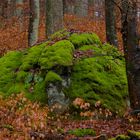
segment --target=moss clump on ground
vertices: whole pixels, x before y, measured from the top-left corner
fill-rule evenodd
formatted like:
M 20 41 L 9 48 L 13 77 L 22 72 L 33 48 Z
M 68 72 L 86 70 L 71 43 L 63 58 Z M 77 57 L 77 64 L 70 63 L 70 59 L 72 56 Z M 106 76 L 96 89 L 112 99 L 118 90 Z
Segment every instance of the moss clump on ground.
M 119 135 L 115 138 L 108 139 L 111 140 L 128 140 L 132 139 L 128 136 L 123 135 Z
M 140 139 L 140 132 L 133 131 L 129 130 L 128 133 L 128 134 L 131 138 L 135 138 Z
M 9 95 L 13 93 L 17 93 L 24 92 L 27 97 L 34 101 L 39 101 L 47 104 L 47 94 L 46 92 L 47 84 L 52 82 L 59 81 L 63 81 L 65 85 L 67 80 L 69 79 L 70 86 L 67 88 L 63 88 L 68 98 L 72 101 L 78 97 L 82 98 L 93 106 L 96 101 L 100 100 L 103 106 L 113 111 L 124 110 L 125 106 L 124 98 L 127 97 L 127 83 L 125 71 L 125 64 L 124 59 L 117 49 L 108 44 L 102 45 L 100 40 L 97 35 L 85 33 L 81 34 L 75 34 L 68 35 L 68 32 L 61 35 L 60 31 L 59 35 L 66 40 L 57 41 L 51 45 L 50 41 L 33 47 L 23 52 L 16 52 L 18 51 L 11 52 L 0 58 L 0 63 L 1 67 L 0 74 L 0 93 L 5 93 L 5 95 Z M 92 56 L 81 58 L 76 59 L 74 56 L 75 51 L 84 51 L 92 50 L 93 54 Z M 55 40 L 55 34 L 52 40 Z M 68 70 L 71 69 L 71 71 Z
M 82 137 L 90 135 L 91 136 L 95 136 L 96 134 L 96 132 L 92 129 L 82 129 L 76 128 L 78 129 L 70 130 L 69 133 L 70 134 L 74 135 L 78 137 Z
M 140 132 L 139 132 L 128 130 L 128 134 L 126 135 L 119 135 L 114 138 L 108 139 L 111 140 L 127 140 L 136 139 L 140 139 Z

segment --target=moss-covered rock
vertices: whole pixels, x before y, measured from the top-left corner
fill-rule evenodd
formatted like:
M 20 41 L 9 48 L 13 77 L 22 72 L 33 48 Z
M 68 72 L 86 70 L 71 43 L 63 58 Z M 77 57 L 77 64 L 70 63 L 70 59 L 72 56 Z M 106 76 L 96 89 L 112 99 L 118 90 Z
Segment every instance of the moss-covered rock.
M 49 39 L 53 41 L 58 40 L 60 40 L 68 38 L 70 34 L 70 32 L 69 32 L 65 29 L 62 30 L 57 32 L 55 32 L 55 33 L 51 35 Z
M 10 52 L 8 53 L 4 56 L 1 58 L 0 59 L 0 67 L 1 65 L 0 74 L 0 91 L 3 92 L 8 93 L 6 92 L 10 89 L 11 85 L 15 83 L 16 76 L 16 72 L 22 63 L 21 64 L 22 53 L 20 52 Z
M 91 103 L 93 106 L 97 99 L 101 101 L 103 106 L 108 108 L 112 110 L 117 110 L 125 107 L 124 97 L 128 96 L 127 95 L 126 77 L 125 73 L 124 64 L 125 66 L 124 60 L 120 60 L 119 58 L 114 58 L 114 54 L 111 54 L 111 50 L 109 56 L 107 51 L 105 51 L 106 47 L 106 46 L 99 47 L 93 46 L 84 46 L 79 49 L 84 50 L 88 48 L 88 49 L 92 49 L 94 51 L 95 57 L 81 59 L 76 61 L 73 67 L 73 72 L 71 77 L 72 81 L 69 91 L 70 91 L 68 96 L 72 98 L 73 99 L 77 97 L 83 98 L 87 102 Z M 116 50 L 117 49 L 111 48 L 116 51 L 115 52 L 115 56 L 117 53 L 120 55 Z M 120 112 L 122 111 L 121 109 Z
M 92 44 L 101 45 L 101 42 L 99 38 L 96 34 L 90 34 L 86 33 L 80 34 L 75 33 L 73 34 L 69 37 L 69 40 L 73 43 L 76 48 L 78 48 L 82 46 L 83 45 L 91 45 Z
M 47 43 L 43 43 L 43 44 L 36 46 L 35 46 L 31 48 L 30 48 L 28 52 L 24 54 L 22 62 L 22 65 L 20 66 L 20 70 L 25 70 L 26 71 L 32 69 L 30 68 L 35 68 L 36 66 L 37 64 L 38 66 L 38 62 L 42 52 L 44 49 Z
M 43 51 L 39 60 L 39 64 L 41 67 L 41 69 L 50 69 L 56 66 L 69 66 L 73 64 L 73 55 L 74 47 L 72 43 L 67 40 L 62 40 L 64 41 L 59 41 L 54 44 L 54 45 L 46 47 Z
M 101 101 L 103 107 L 107 108 L 115 112 L 119 110 L 121 111 L 125 108 L 125 104 L 124 99 L 127 95 L 127 83 L 125 71 L 125 64 L 124 59 L 117 49 L 108 44 L 103 45 L 97 35 L 85 33 L 81 34 L 72 34 L 67 32 L 63 34 L 59 33 L 62 38 L 66 40 L 57 41 L 56 36 L 52 37 L 53 41 L 49 40 L 49 41 L 39 45 L 33 47 L 26 50 L 22 52 L 16 52 L 18 51 L 11 52 L 0 58 L 0 63 L 1 67 L 0 74 L 0 93 L 7 95 L 14 93 L 24 92 L 27 97 L 34 101 L 39 101 L 47 104 L 47 87 L 49 83 L 53 83 L 54 88 L 55 87 L 54 83 L 58 80 L 61 84 L 61 88 L 55 88 L 57 89 L 61 89 L 60 93 L 65 93 L 70 100 L 71 101 L 77 97 L 84 98 L 85 101 L 90 103 L 92 107 L 96 101 L 99 100 Z M 87 55 L 82 58 L 74 58 L 75 49 L 77 51 L 83 51 L 83 53 L 91 49 L 94 55 L 87 57 Z
M 57 74 L 51 71 L 49 71 L 46 76 L 45 79 L 46 82 L 49 83 L 53 83 L 58 81 L 62 81 L 62 78 Z

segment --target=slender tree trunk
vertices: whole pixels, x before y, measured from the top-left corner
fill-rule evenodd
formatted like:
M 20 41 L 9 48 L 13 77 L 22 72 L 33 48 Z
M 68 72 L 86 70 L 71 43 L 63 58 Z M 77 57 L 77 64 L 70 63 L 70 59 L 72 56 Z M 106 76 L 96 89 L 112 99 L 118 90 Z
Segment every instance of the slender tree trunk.
M 16 0 L 16 4 L 15 13 L 14 15 L 18 18 L 18 20 L 19 27 L 20 33 L 23 29 L 24 20 L 23 22 L 24 17 L 23 12 L 24 1 L 22 0 Z
M 75 0 L 75 14 L 78 16 L 83 17 L 88 15 L 88 0 Z
M 5 7 L 5 2 L 1 2 L 0 0 L 0 16 L 4 18 L 5 16 L 5 9 L 4 11 Z
M 9 19 L 10 17 L 10 11 L 9 13 L 10 3 L 12 1 L 8 0 L 5 0 L 4 3 L 3 12 L 3 16 L 5 19 Z
M 136 110 L 139 109 L 140 111 L 140 46 L 139 48 L 138 43 L 137 28 L 137 23 L 136 16 L 137 18 L 136 4 L 135 2 L 127 0 L 123 0 L 122 3 L 122 29 L 123 43 L 125 56 L 126 62 L 126 67 L 128 82 L 129 89 L 129 93 L 130 101 L 132 109 Z
M 39 0 L 30 0 L 30 12 L 29 27 L 28 42 L 29 46 L 33 46 L 38 40 L 38 35 L 39 21 L 40 11 Z
M 106 28 L 106 35 L 107 43 L 108 41 L 111 45 L 118 46 L 117 36 L 115 26 L 115 6 L 114 2 L 111 1 L 113 0 L 105 0 L 105 14 Z
M 63 23 L 63 0 L 56 0 L 58 1 L 54 0 L 46 0 L 46 17 L 47 15 L 46 20 L 46 33 L 47 37 L 57 31 L 62 30 L 64 26 Z
M 63 5 L 64 9 L 64 13 L 69 14 L 74 14 L 74 7 L 75 9 L 74 4 L 74 0 L 63 0 L 64 7 Z
M 16 5 L 15 16 L 22 17 L 23 15 L 23 0 L 16 0 Z

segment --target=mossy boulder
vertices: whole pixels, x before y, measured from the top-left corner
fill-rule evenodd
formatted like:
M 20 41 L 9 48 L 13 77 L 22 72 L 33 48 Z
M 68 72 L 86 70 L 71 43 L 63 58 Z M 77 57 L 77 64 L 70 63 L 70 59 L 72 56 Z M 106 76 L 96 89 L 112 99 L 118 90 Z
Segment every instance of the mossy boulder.
M 20 70 L 22 70 L 26 71 L 31 69 L 37 66 L 35 65 L 38 65 L 38 62 L 40 57 L 42 53 L 42 52 L 47 44 L 48 43 L 43 43 L 43 44 L 36 46 L 34 46 L 31 48 L 26 52 L 24 54 L 22 61 L 22 65 L 20 66 Z
M 62 78 L 57 74 L 51 71 L 49 71 L 46 76 L 45 79 L 46 82 L 51 83 L 49 82 L 54 83 L 56 82 L 59 81 L 61 82 L 62 80 Z
M 41 44 L 20 52 L 17 51 L 11 52 L 0 58 L 0 63 L 1 67 L 0 74 L 0 93 L 5 93 L 1 95 L 8 96 L 13 93 L 17 93 L 24 92 L 27 97 L 34 101 L 38 101 L 44 103 L 48 103 L 47 86 L 51 83 L 57 83 L 61 83 L 61 93 L 65 93 L 66 96 L 72 101 L 78 97 L 83 98 L 87 102 L 94 106 L 95 102 L 99 100 L 101 101 L 103 107 L 107 108 L 115 112 L 117 111 L 121 111 L 125 109 L 125 99 L 127 96 L 127 83 L 125 69 L 125 64 L 124 59 L 121 53 L 115 48 L 108 44 L 102 44 L 100 40 L 96 34 L 87 34 L 89 33 L 78 34 L 74 33 L 74 34 L 66 32 L 68 33 L 63 33 L 62 37 L 64 40 L 56 40 L 52 37 L 53 39 Z M 74 55 L 76 51 L 80 51 L 84 53 L 89 50 L 91 50 L 93 54 L 89 56 L 87 55 L 84 57 L 75 58 Z
M 51 46 L 49 46 L 44 49 L 38 62 L 41 67 L 41 69 L 50 69 L 56 66 L 69 66 L 73 64 L 73 55 L 74 47 L 72 43 L 70 41 L 66 40 L 62 40 L 57 42 Z
M 65 39 L 69 37 L 70 35 L 70 31 L 69 33 L 66 29 L 62 29 L 64 30 L 58 31 L 56 32 L 49 37 L 49 40 L 53 41 Z
M 93 49 L 94 53 L 92 58 L 86 58 L 75 61 L 73 68 L 72 77 L 71 75 L 72 82 L 69 91 L 70 91 L 68 96 L 74 99 L 74 98 L 79 97 L 84 99 L 88 102 L 94 105 L 97 100 L 100 100 L 103 104 L 103 106 L 108 108 L 112 110 L 118 110 L 119 106 L 121 106 L 125 107 L 125 104 L 124 99 L 127 95 L 126 76 L 124 67 L 125 65 L 124 60 L 119 59 L 115 56 L 113 55 L 119 54 L 117 50 L 113 48 L 114 52 L 108 54 L 107 50 L 105 52 L 106 46 L 103 45 L 100 49 L 95 46 L 82 46 L 80 49 L 82 50 L 91 47 L 89 48 Z
M 96 34 L 92 33 L 92 34 L 87 33 L 79 34 L 76 33 L 72 34 L 69 38 L 69 40 L 73 43 L 76 48 L 78 48 L 82 46 L 83 45 L 91 45 L 92 44 L 101 45 L 101 42 L 99 38 Z
M 21 52 L 13 52 L 15 51 L 7 53 L 4 57 L 0 58 L 0 64 L 1 68 L 0 73 L 0 91 L 3 92 L 8 92 L 8 91 L 11 87 L 12 84 L 15 84 L 16 74 L 16 72 L 21 64 L 21 60 L 23 55 Z

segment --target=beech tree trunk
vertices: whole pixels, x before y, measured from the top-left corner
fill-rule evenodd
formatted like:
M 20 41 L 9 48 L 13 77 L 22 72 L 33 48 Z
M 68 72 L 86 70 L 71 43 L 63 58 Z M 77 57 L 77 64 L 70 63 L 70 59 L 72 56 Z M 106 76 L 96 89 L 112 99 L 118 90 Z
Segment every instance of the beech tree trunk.
M 1 0 L 0 1 L 0 16 L 4 18 L 5 16 L 5 7 L 6 3 L 1 1 Z
M 63 9 L 63 0 L 56 0 L 58 1 L 54 0 L 46 0 L 46 33 L 47 37 L 49 36 L 55 32 L 63 29 L 64 25 L 63 20 L 63 12 L 64 14 Z
M 22 17 L 23 15 L 23 0 L 16 0 L 16 6 L 15 15 L 19 17 Z
M 22 0 L 16 0 L 15 6 L 16 4 L 15 10 L 15 14 L 14 15 L 18 18 L 19 26 L 19 30 L 22 31 L 23 29 L 23 17 L 24 19 L 23 11 L 24 1 Z
M 115 5 L 113 1 L 111 0 L 105 0 L 105 14 L 106 28 L 106 35 L 107 43 L 108 41 L 111 45 L 118 46 L 117 36 L 115 26 Z
M 74 10 L 75 6 L 74 5 L 75 1 L 73 0 L 63 0 L 64 8 L 64 13 L 69 14 L 74 14 Z
M 30 0 L 30 12 L 29 27 L 28 42 L 29 46 L 33 46 L 38 40 L 38 33 L 39 23 L 40 11 L 39 0 Z
M 75 0 L 75 14 L 78 16 L 83 17 L 88 15 L 88 0 Z
M 137 19 L 136 3 L 131 0 L 132 1 L 126 0 L 122 0 L 122 29 L 123 43 L 125 56 L 126 62 L 126 68 L 128 81 L 129 91 L 130 102 L 132 109 L 136 110 L 140 110 L 140 47 L 138 43 L 137 28 Z
M 10 10 L 11 6 L 10 8 L 11 2 L 11 0 L 6 0 L 2 1 L 2 0 L 0 2 L 0 13 L 3 18 L 8 19 L 12 16 L 11 15 L 12 11 L 10 11 L 11 9 Z

